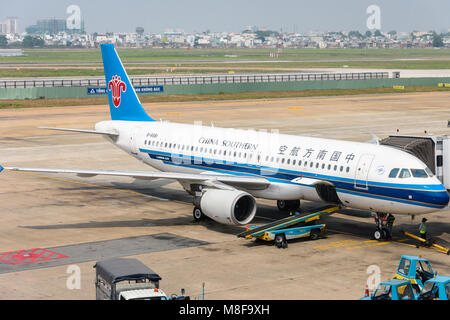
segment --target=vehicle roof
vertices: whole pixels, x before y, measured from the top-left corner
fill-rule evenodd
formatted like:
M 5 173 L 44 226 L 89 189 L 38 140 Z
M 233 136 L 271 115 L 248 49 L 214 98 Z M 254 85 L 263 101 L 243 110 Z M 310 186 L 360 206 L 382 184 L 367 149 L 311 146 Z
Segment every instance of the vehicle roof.
M 426 261 L 428 262 L 428 260 L 420 257 L 419 256 L 409 255 L 403 255 L 400 257 L 405 258 L 411 260 Z
M 163 291 L 158 289 L 155 292 L 155 289 L 141 289 L 137 290 L 133 290 L 123 291 L 119 294 L 122 296 L 126 299 L 128 300 L 132 299 L 136 299 L 150 297 L 166 297 L 166 295 Z
M 410 283 L 410 281 L 405 279 L 392 279 L 392 280 L 381 282 L 380 284 L 395 286 L 403 285 L 406 284 Z
M 103 279 L 109 283 L 114 283 L 126 280 L 139 280 L 148 279 L 152 281 L 157 281 L 161 280 L 161 277 L 137 259 L 112 258 L 111 259 L 100 261 L 95 264 L 96 271 Z

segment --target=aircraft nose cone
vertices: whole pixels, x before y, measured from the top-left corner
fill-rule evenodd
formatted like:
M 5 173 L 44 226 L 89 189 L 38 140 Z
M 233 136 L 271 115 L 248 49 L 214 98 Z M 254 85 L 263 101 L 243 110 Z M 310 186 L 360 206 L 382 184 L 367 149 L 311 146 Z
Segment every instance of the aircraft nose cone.
M 442 188 L 445 190 L 438 192 L 432 192 L 429 194 L 430 202 L 437 205 L 442 206 L 447 206 L 450 200 L 449 195 L 445 187 Z

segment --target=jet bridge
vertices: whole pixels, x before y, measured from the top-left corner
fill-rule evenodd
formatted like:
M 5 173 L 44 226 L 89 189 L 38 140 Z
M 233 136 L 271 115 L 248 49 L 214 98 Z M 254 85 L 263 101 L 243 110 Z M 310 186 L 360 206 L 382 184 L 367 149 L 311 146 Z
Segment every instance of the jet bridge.
M 444 185 L 448 191 L 450 188 L 450 136 L 446 135 L 409 136 L 405 135 L 390 135 L 390 136 L 379 141 L 379 145 L 384 145 L 396 148 L 411 153 L 425 163 L 428 167 Z

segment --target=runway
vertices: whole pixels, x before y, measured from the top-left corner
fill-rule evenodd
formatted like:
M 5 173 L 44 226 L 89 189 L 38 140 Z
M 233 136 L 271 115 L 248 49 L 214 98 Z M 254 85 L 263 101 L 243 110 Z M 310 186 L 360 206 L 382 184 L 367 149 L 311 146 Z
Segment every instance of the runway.
M 165 180 L 145 182 L 127 178 L 96 177 L 88 179 L 70 175 L 32 174 L 6 171 L 0 174 L 0 299 L 95 299 L 93 264 L 104 257 L 119 256 L 135 256 L 162 276 L 161 287 L 166 293 L 178 293 L 182 287 L 192 299 L 201 294 L 201 285 L 205 281 L 206 299 L 357 299 L 363 296 L 367 278 L 366 268 L 374 264 L 380 266 L 382 281 L 392 277 L 401 254 L 419 254 L 429 259 L 440 275 L 450 275 L 449 257 L 431 249 L 417 249 L 399 233 L 400 228 L 417 234 L 419 221 L 397 215 L 393 242 L 377 242 L 370 239 L 375 225 L 368 212 L 345 210 L 323 219 L 329 232 L 326 239 L 291 242 L 286 250 L 237 238 L 236 234 L 242 231 L 241 227 L 219 225 L 212 221 L 193 223 L 191 197 L 176 183 Z M 233 101 L 144 104 L 145 109 L 153 118 L 188 123 L 200 120 L 205 125 L 263 130 L 277 130 L 281 133 L 315 136 L 358 141 L 372 140 L 371 133 L 383 138 L 390 134 L 401 134 L 448 133 L 447 122 L 450 117 L 450 92 L 428 93 Z M 91 129 L 96 122 L 110 118 L 107 106 L 75 106 L 23 109 L 0 109 L 0 165 L 9 166 L 128 170 L 152 170 L 96 135 L 56 132 L 38 129 L 37 126 L 48 126 Z M 78 259 L 62 258 L 40 262 L 40 266 L 6 263 L 8 253 L 39 248 Z M 450 216 L 447 209 L 428 215 L 430 234 L 449 244 Z M 274 201 L 258 200 L 257 224 L 281 217 Z M 69 290 L 66 286 L 68 266 L 74 264 L 81 268 L 81 290 Z M 304 201 L 304 209 L 321 205 Z M 121 240 L 128 244 L 117 250 Z M 171 235 L 164 240 L 159 235 Z M 126 239 L 139 239 L 133 243 Z M 94 248 L 90 244 L 102 244 Z

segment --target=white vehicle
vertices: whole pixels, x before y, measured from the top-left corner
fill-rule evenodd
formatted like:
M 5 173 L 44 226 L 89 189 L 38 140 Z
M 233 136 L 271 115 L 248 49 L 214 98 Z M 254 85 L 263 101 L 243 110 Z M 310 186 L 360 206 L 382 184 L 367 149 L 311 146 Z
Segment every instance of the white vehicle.
M 165 294 L 163 290 L 159 289 L 136 289 L 138 290 L 134 290 L 124 291 L 120 292 L 118 299 L 121 300 L 166 300 L 168 299 L 166 294 Z
M 172 179 L 178 181 L 188 193 L 194 196 L 194 217 L 197 221 L 205 215 L 220 223 L 228 224 L 245 225 L 252 221 L 256 212 L 256 198 L 275 199 L 280 210 L 297 209 L 301 200 L 321 201 L 374 212 L 379 219 L 388 214 L 417 215 L 429 213 L 446 207 L 450 199 L 446 189 L 421 160 L 409 153 L 383 145 L 261 132 L 156 121 L 145 112 L 128 77 L 113 45 L 101 45 L 111 116 L 111 120 L 96 123 L 95 130 L 84 130 L 57 128 L 50 129 L 100 134 L 112 143 L 139 160 L 160 171 L 123 171 L 6 167 L 10 170 L 58 173 L 74 173 L 86 178 L 98 175 L 127 176 L 145 180 L 160 179 Z M 376 238 L 388 237 L 387 231 L 379 224 L 375 233 Z

